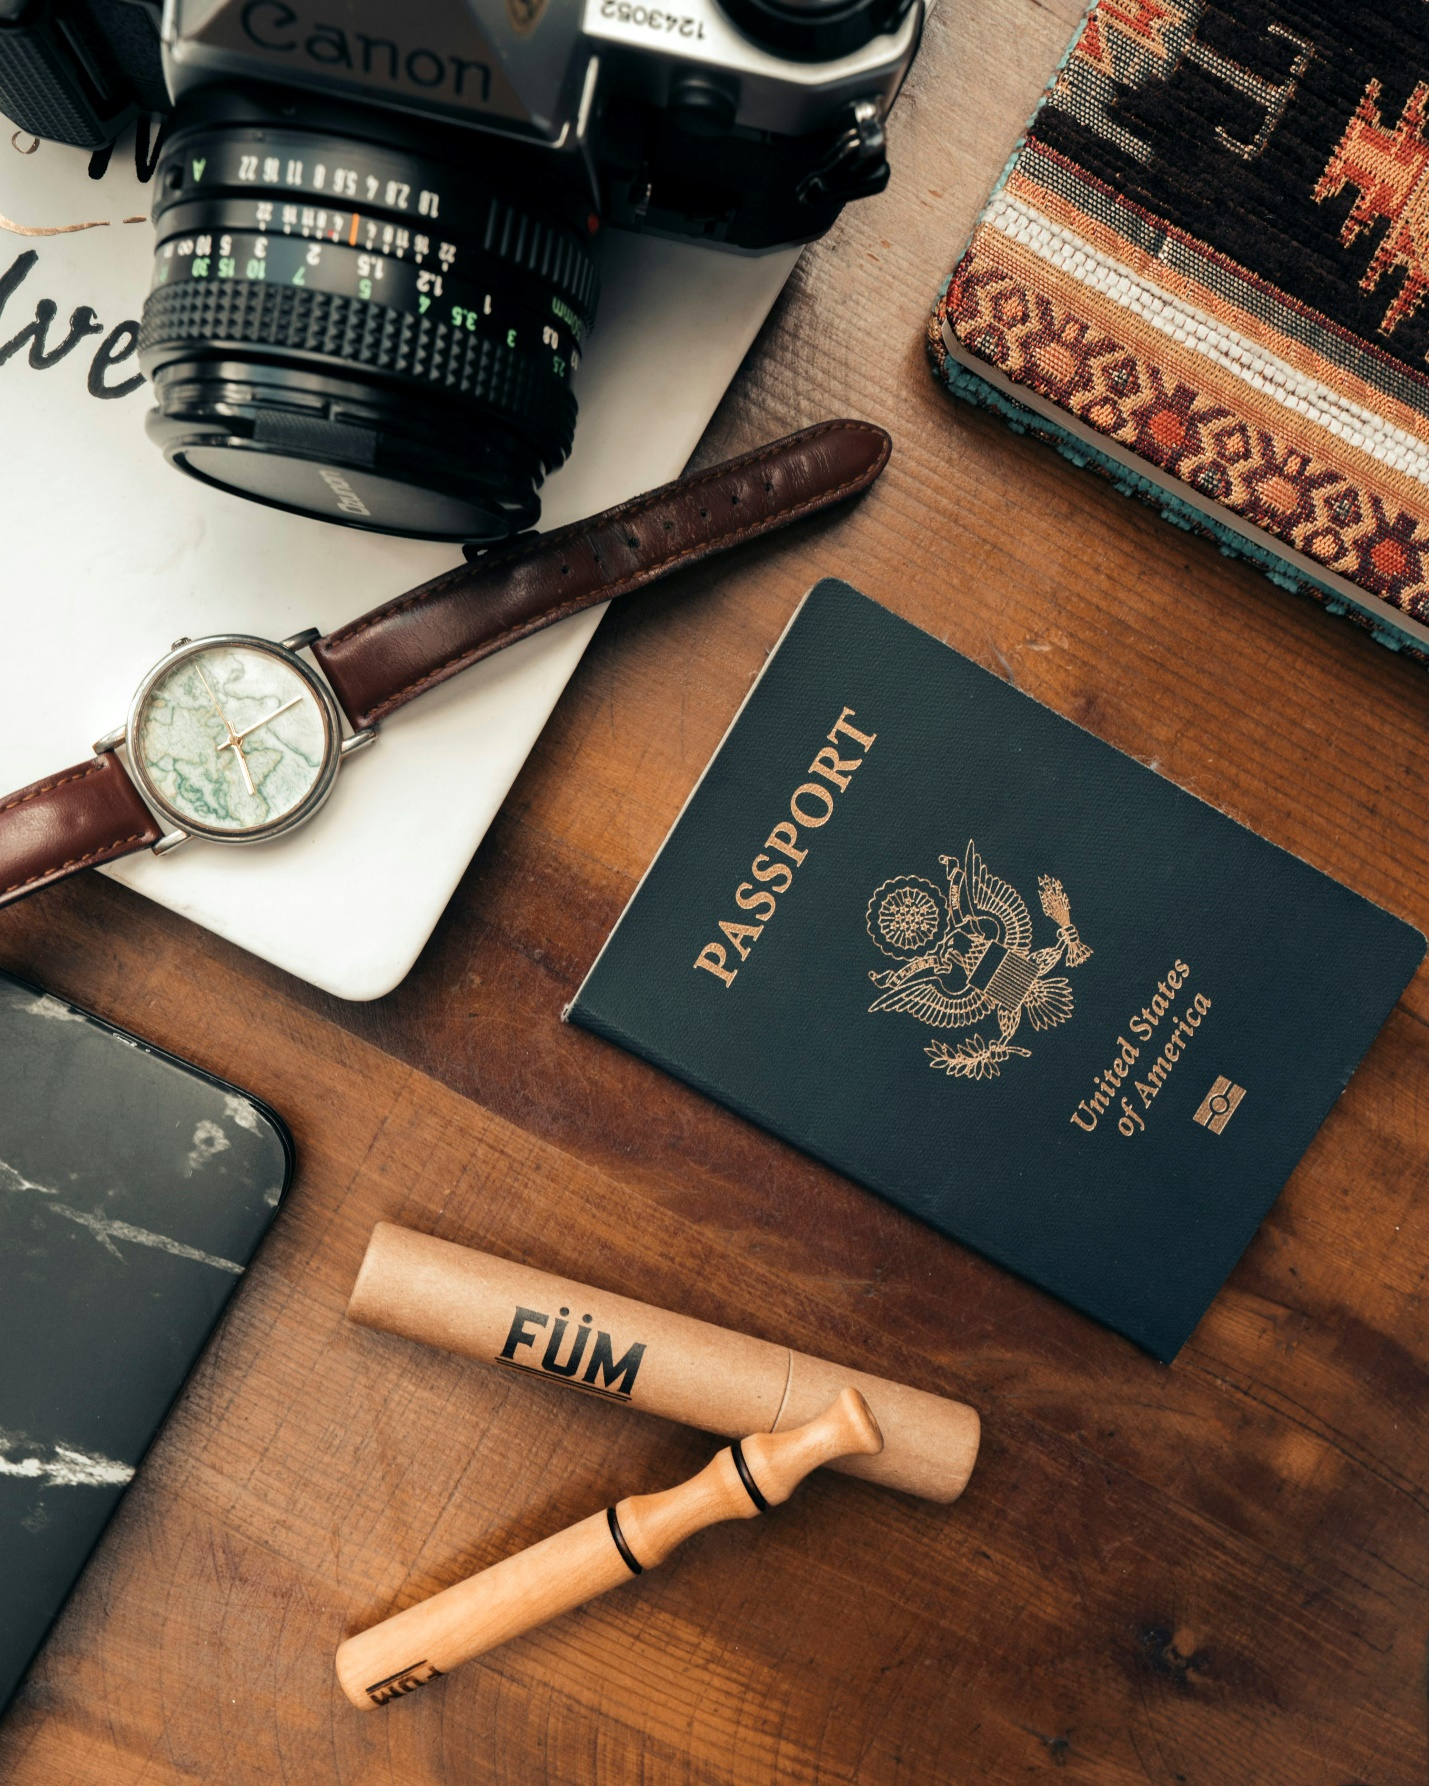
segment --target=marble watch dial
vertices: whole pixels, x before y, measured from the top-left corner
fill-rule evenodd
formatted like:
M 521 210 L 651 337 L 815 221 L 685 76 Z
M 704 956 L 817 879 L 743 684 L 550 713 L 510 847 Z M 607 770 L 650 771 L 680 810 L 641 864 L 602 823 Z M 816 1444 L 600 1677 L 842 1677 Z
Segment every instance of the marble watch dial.
M 263 833 L 303 807 L 322 783 L 329 750 L 335 748 L 322 704 L 306 678 L 279 654 L 240 643 L 199 646 L 160 674 L 145 694 L 129 738 L 131 755 L 151 790 L 183 826 L 236 837 Z

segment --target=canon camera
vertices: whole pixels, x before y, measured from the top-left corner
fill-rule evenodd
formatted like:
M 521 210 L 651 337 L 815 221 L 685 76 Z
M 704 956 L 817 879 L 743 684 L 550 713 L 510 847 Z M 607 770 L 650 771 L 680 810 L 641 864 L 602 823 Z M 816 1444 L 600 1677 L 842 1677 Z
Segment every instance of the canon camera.
M 571 381 L 597 310 L 597 236 L 607 225 L 757 253 L 818 238 L 849 200 L 879 192 L 889 179 L 882 124 L 916 51 L 924 4 L 917 0 L 409 0 L 170 0 L 162 14 L 155 0 L 0 0 L 0 110 L 37 135 L 98 149 L 140 115 L 169 112 L 155 176 L 156 270 L 142 318 L 139 354 L 156 399 L 147 427 L 172 464 L 207 483 L 283 509 L 400 535 L 492 543 L 535 523 L 541 480 L 569 455 L 577 416 Z

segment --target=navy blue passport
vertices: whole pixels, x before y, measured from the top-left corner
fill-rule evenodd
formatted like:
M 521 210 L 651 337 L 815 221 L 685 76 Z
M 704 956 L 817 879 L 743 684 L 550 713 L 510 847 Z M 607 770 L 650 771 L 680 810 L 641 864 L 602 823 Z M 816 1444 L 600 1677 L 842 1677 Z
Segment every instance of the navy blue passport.
M 1033 701 L 839 581 L 825 580 L 803 602 L 570 1007 L 570 1020 L 633 1051 L 1170 1361 L 1191 1334 L 1422 959 L 1425 939 L 1414 929 Z

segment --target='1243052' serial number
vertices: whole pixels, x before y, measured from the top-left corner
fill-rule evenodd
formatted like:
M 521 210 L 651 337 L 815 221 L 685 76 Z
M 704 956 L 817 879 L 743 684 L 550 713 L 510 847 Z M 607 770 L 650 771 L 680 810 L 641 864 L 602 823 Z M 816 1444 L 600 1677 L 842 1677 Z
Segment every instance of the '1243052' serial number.
M 705 35 L 704 21 L 694 17 L 634 3 L 630 0 L 604 0 L 601 10 L 602 17 L 665 35 L 676 35 L 688 39 L 703 39 Z

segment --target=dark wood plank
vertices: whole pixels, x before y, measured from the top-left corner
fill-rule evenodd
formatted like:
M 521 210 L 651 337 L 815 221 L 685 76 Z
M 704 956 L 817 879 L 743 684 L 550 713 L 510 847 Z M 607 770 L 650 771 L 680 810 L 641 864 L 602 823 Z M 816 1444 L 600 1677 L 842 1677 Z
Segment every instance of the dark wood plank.
M 866 503 L 633 601 L 609 618 L 417 969 L 388 1000 L 344 1007 L 96 878 L 0 915 L 0 962 L 265 1095 L 293 1121 L 303 1165 L 290 1205 L 0 1734 L 0 1777 L 8 1782 L 327 1781 L 1009 1781 L 1056 1768 L 1083 1779 L 1396 1786 L 1423 1779 L 1429 1231 L 1422 1205 L 1429 978 L 1416 981 L 1193 1341 L 1171 1370 L 618 1051 L 560 1025 L 559 1015 L 804 588 L 834 571 L 1261 832 L 1407 917 L 1429 927 L 1425 674 L 937 391 L 922 355 L 929 302 L 1078 11 L 1077 6 L 943 5 L 894 124 L 895 183 L 809 252 L 700 450 L 705 461 L 831 413 L 864 414 L 894 429 L 895 464 Z M 340 1312 L 369 1228 L 378 1217 L 402 1220 L 974 1401 L 985 1416 L 986 1450 L 963 1502 L 941 1510 L 842 1479 L 816 1483 L 767 1525 L 706 1533 L 659 1574 L 378 1715 L 353 1714 L 331 1681 L 331 1652 L 343 1633 L 623 1493 L 678 1479 L 709 1452 L 707 1440 L 345 1327 Z

